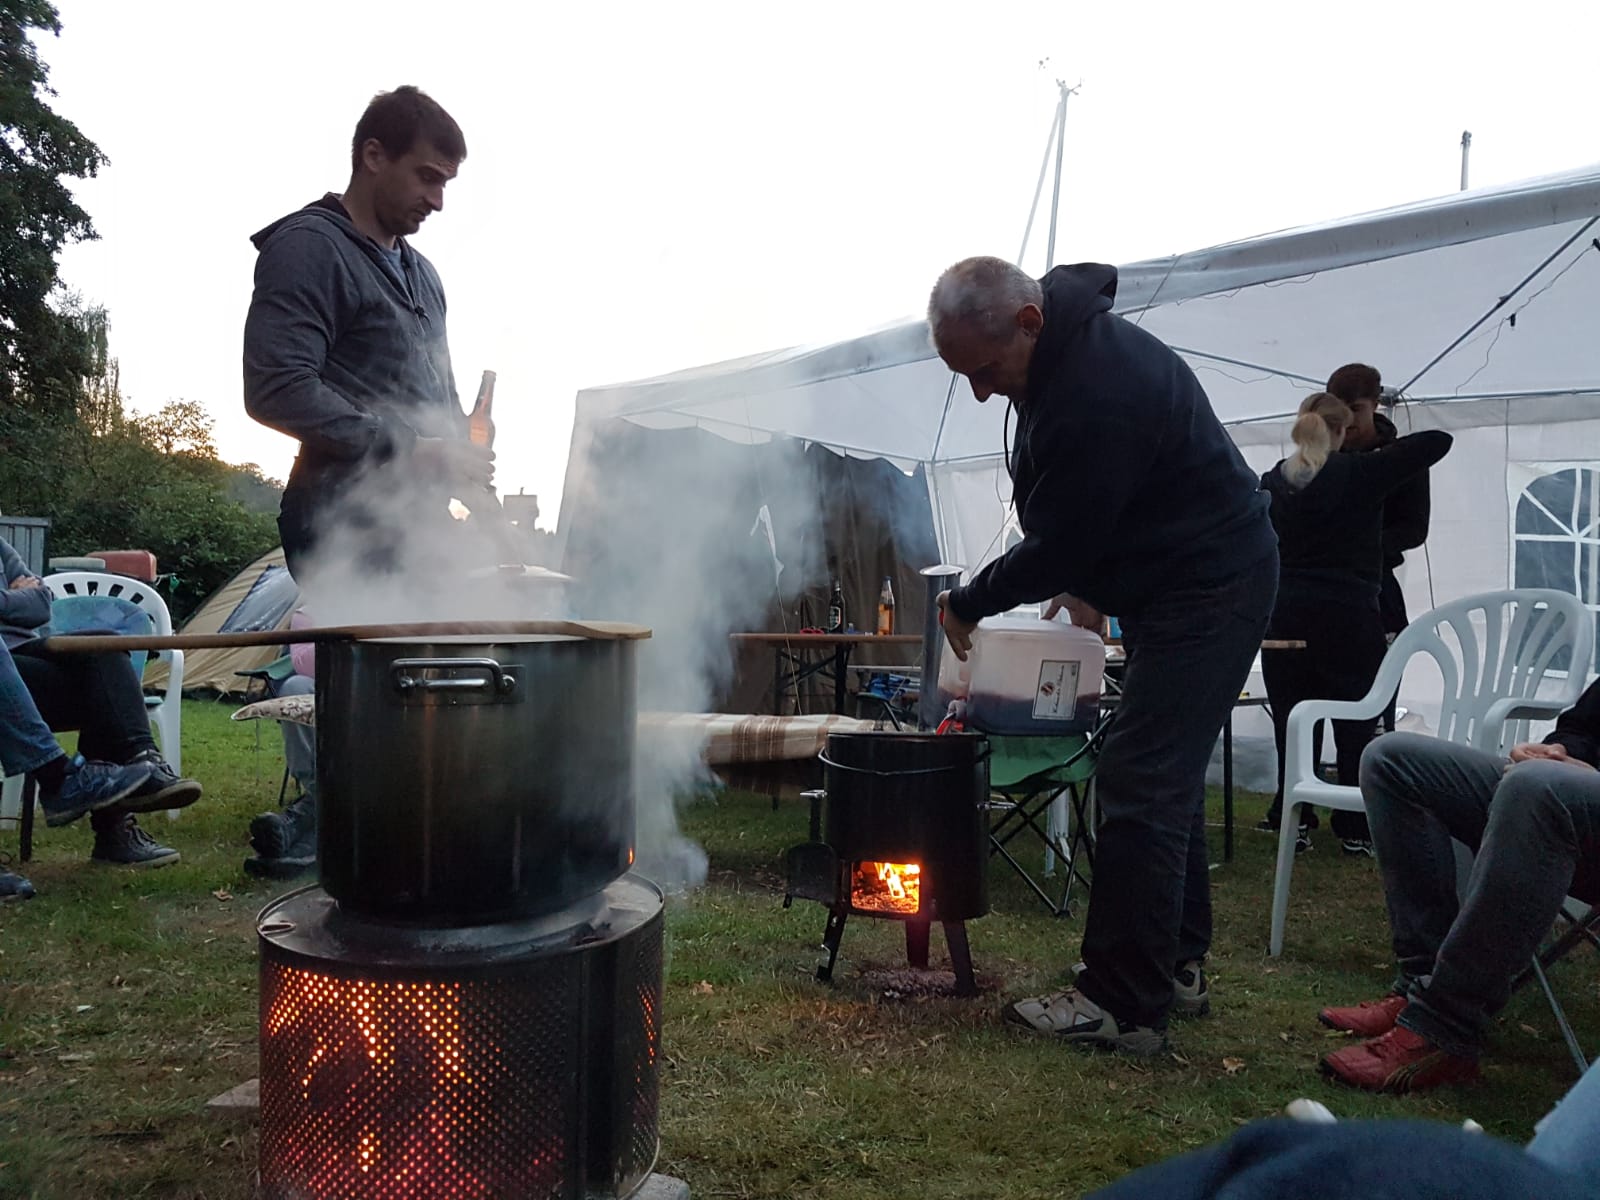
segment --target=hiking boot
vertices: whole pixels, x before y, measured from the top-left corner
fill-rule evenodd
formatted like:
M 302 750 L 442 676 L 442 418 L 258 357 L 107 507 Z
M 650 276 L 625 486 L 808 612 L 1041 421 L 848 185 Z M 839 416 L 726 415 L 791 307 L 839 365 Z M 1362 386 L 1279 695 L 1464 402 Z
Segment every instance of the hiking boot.
M 1404 994 L 1392 993 L 1378 1000 L 1366 1001 L 1354 1006 L 1324 1008 L 1319 1014 L 1318 1020 L 1329 1028 L 1355 1034 L 1364 1038 L 1376 1038 L 1395 1028 L 1397 1018 L 1407 1005 L 1408 999 Z
M 1325 1057 L 1321 1063 L 1324 1071 L 1344 1083 L 1369 1091 L 1393 1093 L 1406 1093 L 1475 1080 L 1480 1075 L 1476 1060 L 1444 1051 L 1420 1035 L 1402 1026 L 1396 1026 L 1381 1036 L 1340 1050 Z
M 257 855 L 246 860 L 243 866 L 247 873 L 261 877 L 284 880 L 295 878 L 315 869 L 317 850 L 317 815 L 314 795 L 302 795 L 280 811 L 260 814 L 250 823 L 250 841 Z
M 1168 1049 L 1165 1031 L 1123 1022 L 1104 1010 L 1074 987 L 1052 994 L 1020 1000 L 1004 1009 L 1004 1020 L 1033 1032 L 1052 1035 L 1068 1042 L 1115 1050 L 1137 1057 L 1153 1057 Z
M 146 782 L 150 774 L 149 765 L 139 763 L 122 766 L 96 761 L 88 761 L 78 756 L 68 762 L 59 788 L 52 792 L 41 785 L 38 791 L 38 800 L 45 813 L 47 825 L 53 828 L 68 825 L 85 815 L 115 806 Z
M 24 877 L 4 869 L 0 869 L 0 904 L 33 898 L 35 891 L 32 884 Z
M 188 807 L 202 797 L 203 788 L 197 781 L 178 776 L 157 750 L 151 749 L 140 753 L 130 763 L 148 765 L 151 773 L 146 782 L 122 800 L 119 806 L 122 810 L 132 813 L 144 813 Z
M 131 867 L 158 867 L 177 862 L 181 856 L 177 850 L 159 843 L 140 827 L 133 813 L 121 811 L 91 818 L 95 828 L 95 841 L 90 861 L 103 865 Z
M 1375 852 L 1374 843 L 1369 839 L 1354 839 L 1348 838 L 1341 841 L 1343 855 L 1357 857 L 1363 856 L 1375 859 Z
M 1174 976 L 1174 998 L 1171 1014 L 1174 1018 L 1194 1018 L 1207 1016 L 1210 1012 L 1209 989 L 1203 970 L 1203 960 L 1192 960 L 1181 965 Z

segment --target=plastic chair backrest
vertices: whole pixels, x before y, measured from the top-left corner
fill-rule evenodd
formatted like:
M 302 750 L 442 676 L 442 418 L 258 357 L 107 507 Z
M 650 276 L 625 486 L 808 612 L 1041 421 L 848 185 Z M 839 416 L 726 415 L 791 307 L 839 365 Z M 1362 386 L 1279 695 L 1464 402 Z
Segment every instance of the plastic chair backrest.
M 126 599 L 105 595 L 70 595 L 54 595 L 51 608 L 50 631 L 55 634 L 106 633 L 128 636 L 148 635 L 154 631 L 154 620 L 148 612 Z M 142 649 L 128 652 L 136 674 L 142 674 L 148 653 Z
M 1392 697 L 1411 658 L 1424 653 L 1436 663 L 1444 684 L 1437 736 L 1493 753 L 1527 738 L 1527 719 L 1497 720 L 1491 710 L 1518 699 L 1576 699 L 1594 665 L 1595 617 L 1576 596 L 1549 589 L 1519 589 L 1469 596 L 1444 604 L 1419 617 L 1400 634 L 1386 656 L 1370 696 Z M 1540 692 L 1549 680 L 1557 686 Z
M 128 602 L 145 612 L 151 619 L 155 636 L 168 636 L 174 632 L 169 609 L 153 585 L 125 576 L 104 572 L 82 571 L 66 571 L 46 576 L 43 581 L 57 598 L 72 596 L 104 596 Z M 171 651 L 158 651 L 156 656 L 170 661 Z

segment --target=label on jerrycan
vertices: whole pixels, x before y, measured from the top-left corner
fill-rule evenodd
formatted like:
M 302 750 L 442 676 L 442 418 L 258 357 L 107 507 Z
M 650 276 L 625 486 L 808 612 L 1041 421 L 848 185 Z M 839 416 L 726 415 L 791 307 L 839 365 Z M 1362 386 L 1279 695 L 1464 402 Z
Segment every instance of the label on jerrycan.
M 1081 664 L 1075 661 L 1044 660 L 1041 665 L 1031 714 L 1035 720 L 1070 721 L 1076 714 L 1079 673 Z

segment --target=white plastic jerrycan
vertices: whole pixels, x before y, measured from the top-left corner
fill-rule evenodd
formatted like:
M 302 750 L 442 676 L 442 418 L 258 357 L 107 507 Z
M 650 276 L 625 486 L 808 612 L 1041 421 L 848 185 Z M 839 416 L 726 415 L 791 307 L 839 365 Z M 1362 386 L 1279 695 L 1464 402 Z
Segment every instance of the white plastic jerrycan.
M 988 733 L 1030 735 L 1083 733 L 1092 730 L 1099 719 L 1106 646 L 1098 633 L 1062 621 L 1023 616 L 1003 616 L 982 620 L 974 637 L 966 686 L 966 717 L 968 725 Z

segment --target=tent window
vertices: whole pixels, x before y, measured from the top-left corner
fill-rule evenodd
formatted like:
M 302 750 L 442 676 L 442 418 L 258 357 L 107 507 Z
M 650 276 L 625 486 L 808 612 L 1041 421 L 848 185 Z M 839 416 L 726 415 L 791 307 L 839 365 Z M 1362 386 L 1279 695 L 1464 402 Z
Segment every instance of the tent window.
M 285 566 L 270 565 L 263 570 L 246 594 L 219 627 L 219 632 L 259 631 L 279 628 L 298 602 L 300 591 Z
M 1600 622 L 1600 467 L 1568 467 L 1539 476 L 1526 487 L 1517 501 L 1513 519 L 1513 586 L 1520 588 L 1550 588 L 1578 596 Z

